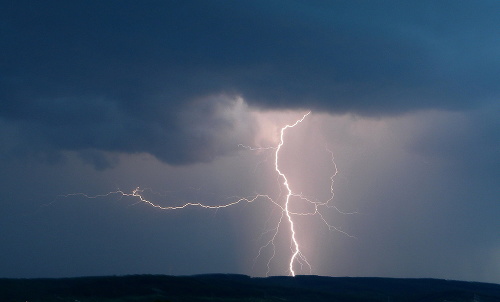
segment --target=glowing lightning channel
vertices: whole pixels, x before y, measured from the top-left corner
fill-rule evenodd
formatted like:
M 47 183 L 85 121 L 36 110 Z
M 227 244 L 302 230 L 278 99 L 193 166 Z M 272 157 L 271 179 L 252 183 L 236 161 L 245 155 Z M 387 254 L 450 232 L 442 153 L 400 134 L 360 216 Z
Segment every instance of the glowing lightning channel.
M 275 255 L 275 247 L 274 242 L 279 231 L 284 215 L 286 215 L 290 226 L 291 242 L 291 246 L 292 254 L 289 263 L 289 274 L 295 277 L 294 263 L 298 262 L 302 268 L 305 263 L 311 272 L 311 266 L 307 259 L 300 249 L 300 245 L 296 237 L 295 226 L 292 216 L 319 216 L 320 218 L 330 231 L 337 231 L 351 238 L 355 238 L 339 228 L 333 225 L 329 224 L 319 209 L 321 207 L 334 208 L 339 214 L 354 214 L 357 212 L 343 212 L 334 205 L 329 204 L 334 198 L 334 188 L 333 190 L 334 178 L 338 172 L 334 159 L 333 152 L 327 148 L 326 150 L 330 153 L 332 162 L 334 169 L 333 173 L 330 177 L 330 198 L 324 202 L 314 201 L 300 194 L 294 193 L 289 184 L 286 175 L 279 169 L 279 153 L 285 142 L 284 138 L 286 130 L 294 127 L 301 123 L 311 112 L 309 111 L 294 123 L 282 127 L 280 133 L 280 142 L 277 147 L 251 147 L 240 145 L 240 146 L 253 151 L 257 151 L 275 149 L 275 170 L 279 176 L 283 181 L 282 183 L 286 189 L 285 206 L 283 207 L 273 200 L 269 199 L 282 210 L 276 226 L 263 234 L 274 231 L 271 239 L 259 249 L 257 257 L 255 259 L 259 258 L 263 249 L 272 246 L 272 254 L 267 263 L 267 268 L 266 277 L 270 271 L 270 264 Z M 294 212 L 289 209 L 290 200 L 293 197 L 313 205 L 314 211 L 308 212 Z
M 293 194 L 293 193 L 288 183 L 288 180 L 286 176 L 279 168 L 279 153 L 284 143 L 284 135 L 285 131 L 289 128 L 293 128 L 304 120 L 311 112 L 310 111 L 301 118 L 291 125 L 287 125 L 281 129 L 280 136 L 280 142 L 276 149 L 275 156 L 275 169 L 278 174 L 283 178 L 283 184 L 287 191 L 287 195 L 286 195 L 284 211 L 288 219 L 290 226 L 291 238 L 293 246 L 293 253 L 289 263 L 289 270 L 291 275 L 295 277 L 295 272 L 293 268 L 293 264 L 296 258 L 299 257 L 310 267 L 310 264 L 300 250 L 300 247 L 295 235 L 294 223 L 291 216 L 289 209 L 289 204 L 290 198 Z
M 279 156 L 281 149 L 285 143 L 284 137 L 287 129 L 295 127 L 303 121 L 311 112 L 309 111 L 292 124 L 288 124 L 281 128 L 280 135 L 280 143 L 275 147 L 251 147 L 240 145 L 238 146 L 252 151 L 261 150 L 275 150 L 275 158 L 274 167 L 286 190 L 286 194 L 284 206 L 280 204 L 268 195 L 262 194 L 258 194 L 251 197 L 238 197 L 224 204 L 214 205 L 209 205 L 199 202 L 190 202 L 175 206 L 162 206 L 144 198 L 144 189 L 137 187 L 130 193 L 119 190 L 99 195 L 90 196 L 84 193 L 76 193 L 61 195 L 64 197 L 77 196 L 82 196 L 93 199 L 116 195 L 123 197 L 130 197 L 137 198 L 139 203 L 144 203 L 152 207 L 164 210 L 178 210 L 190 207 L 199 207 L 207 209 L 218 209 L 225 208 L 246 202 L 251 203 L 259 199 L 267 200 L 276 206 L 281 209 L 281 214 L 275 227 L 261 234 L 272 233 L 271 239 L 267 241 L 266 245 L 261 246 L 255 259 L 259 258 L 263 249 L 272 246 L 272 254 L 267 263 L 267 269 L 266 276 L 270 271 L 270 264 L 276 254 L 275 241 L 285 215 L 289 224 L 290 230 L 291 250 L 292 254 L 289 261 L 289 274 L 295 277 L 294 263 L 299 263 L 301 267 L 305 264 L 311 272 L 311 266 L 307 259 L 300 250 L 300 245 L 296 237 L 295 225 L 292 216 L 319 216 L 328 229 L 337 231 L 354 238 L 342 230 L 328 223 L 318 208 L 321 206 L 333 208 L 338 212 L 342 214 L 355 214 L 340 211 L 336 206 L 328 204 L 333 200 L 334 195 L 333 188 L 333 179 L 336 175 L 338 171 L 331 151 L 327 149 L 332 156 L 332 162 L 334 166 L 334 172 L 330 178 L 331 182 L 330 189 L 331 196 L 326 202 L 313 201 L 299 194 L 294 193 L 289 184 L 286 175 L 280 170 L 279 163 Z M 308 212 L 294 212 L 290 210 L 289 206 L 292 196 L 313 205 L 314 211 Z

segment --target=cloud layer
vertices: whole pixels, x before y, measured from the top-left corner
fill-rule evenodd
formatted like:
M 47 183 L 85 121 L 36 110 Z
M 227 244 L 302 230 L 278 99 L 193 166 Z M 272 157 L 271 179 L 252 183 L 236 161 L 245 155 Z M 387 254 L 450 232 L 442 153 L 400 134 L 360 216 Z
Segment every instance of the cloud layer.
M 227 108 L 239 107 L 241 98 L 254 109 L 309 109 L 337 114 L 348 113 L 370 116 L 386 116 L 424 109 L 442 109 L 461 110 L 474 107 L 498 97 L 500 92 L 495 79 L 499 78 L 498 1 L 482 1 L 478 3 L 420 1 L 416 4 L 358 1 L 317 2 L 303 1 L 253 1 L 248 3 L 217 1 L 153 1 L 146 4 L 132 1 L 39 2 L 23 1 L 1 5 L 1 34 L 0 119 L 15 128 L 20 143 L 13 151 L 18 154 L 34 153 L 55 160 L 59 151 L 74 150 L 98 167 L 105 167 L 111 163 L 104 154 L 147 152 L 170 164 L 180 164 L 211 160 L 234 149 L 237 143 L 250 141 L 254 127 L 251 118 L 240 111 L 236 115 L 228 114 Z M 230 141 L 227 137 L 238 137 L 238 141 Z

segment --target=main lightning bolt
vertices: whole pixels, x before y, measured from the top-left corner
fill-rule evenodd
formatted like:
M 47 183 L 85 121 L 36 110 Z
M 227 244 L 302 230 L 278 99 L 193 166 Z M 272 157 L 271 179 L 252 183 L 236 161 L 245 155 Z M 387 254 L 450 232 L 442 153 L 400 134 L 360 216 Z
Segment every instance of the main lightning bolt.
M 285 174 L 280 170 L 279 165 L 279 153 L 284 143 L 284 133 L 288 128 L 292 128 L 303 121 L 311 112 L 307 112 L 302 118 L 298 120 L 292 125 L 287 125 L 281 129 L 280 136 L 280 142 L 276 149 L 275 158 L 275 170 L 283 180 L 283 184 L 287 191 L 287 195 L 286 195 L 284 211 L 288 219 L 290 226 L 291 240 L 293 245 L 292 254 L 289 264 L 289 271 L 292 276 L 295 276 L 295 272 L 293 268 L 293 264 L 296 258 L 299 257 L 310 267 L 309 263 L 303 254 L 301 253 L 299 244 L 296 238 L 294 223 L 289 210 L 290 197 L 294 194 L 293 193 L 289 185 L 288 180 Z
M 119 190 L 104 194 L 91 196 L 83 193 L 74 193 L 61 196 L 66 197 L 80 195 L 89 198 L 100 198 L 115 195 L 122 197 L 129 197 L 136 198 L 139 203 L 143 203 L 162 210 L 178 210 L 190 207 L 199 207 L 207 209 L 220 209 L 234 206 L 243 202 L 251 203 L 259 199 L 265 199 L 281 209 L 280 217 L 275 227 L 263 233 L 272 232 L 272 238 L 259 249 L 256 259 L 260 256 L 262 250 L 268 246 L 272 246 L 272 254 L 267 263 L 267 269 L 266 276 L 270 271 L 270 264 L 276 254 L 275 245 L 275 241 L 281 226 L 284 216 L 286 216 L 289 226 L 291 246 L 291 256 L 289 262 L 289 275 L 294 276 L 296 275 L 294 264 L 298 263 L 301 267 L 306 264 L 311 272 L 311 266 L 307 259 L 301 251 L 299 242 L 297 238 L 293 216 L 319 216 L 329 230 L 336 230 L 350 237 L 353 237 L 340 229 L 328 223 L 321 212 L 319 211 L 320 207 L 326 207 L 333 208 L 340 213 L 345 214 L 353 214 L 340 211 L 337 207 L 328 204 L 334 198 L 333 185 L 333 180 L 338 171 L 333 158 L 333 153 L 329 150 L 334 168 L 334 172 L 330 178 L 331 182 L 330 189 L 331 196 L 326 202 L 320 202 L 311 200 L 299 194 L 294 193 L 290 186 L 286 175 L 281 171 L 279 163 L 280 159 L 280 152 L 285 143 L 285 132 L 301 123 L 311 112 L 309 111 L 292 124 L 285 125 L 280 131 L 280 139 L 279 144 L 275 147 L 252 147 L 241 145 L 239 146 L 252 151 L 259 150 L 275 150 L 275 154 L 274 168 L 286 191 L 284 206 L 280 204 L 268 195 L 260 194 L 250 197 L 239 197 L 227 203 L 216 205 L 210 205 L 200 202 L 190 202 L 175 206 L 163 206 L 149 200 L 144 197 L 144 190 L 138 187 L 129 193 Z M 290 210 L 290 199 L 294 197 L 313 205 L 314 211 L 306 212 L 294 212 Z

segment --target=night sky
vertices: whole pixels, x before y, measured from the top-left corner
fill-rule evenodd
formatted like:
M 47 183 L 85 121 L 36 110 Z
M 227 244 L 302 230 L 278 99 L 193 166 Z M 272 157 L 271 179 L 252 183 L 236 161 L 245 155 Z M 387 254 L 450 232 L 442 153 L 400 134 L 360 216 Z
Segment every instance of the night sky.
M 271 275 L 287 275 L 291 248 L 287 221 L 283 220 L 275 242 L 274 259 L 268 242 L 282 211 L 266 199 L 216 210 L 193 207 L 172 211 L 152 207 L 133 197 L 114 194 L 89 199 L 74 192 L 94 196 L 118 190 L 128 193 L 140 186 L 148 200 L 169 207 L 192 201 L 218 206 L 240 197 L 267 194 L 282 204 L 284 189 L 274 167 L 275 148 L 280 142 L 280 129 L 311 111 L 301 124 L 287 130 L 279 162 L 295 193 L 319 201 L 329 200 L 334 162 L 339 172 L 333 178 L 334 199 L 322 211 L 323 218 L 337 229 L 329 230 L 319 216 L 295 216 L 297 235 L 312 270 L 296 265 L 298 273 L 337 276 L 425 277 L 500 283 L 500 1 L 490 1 L 188 1 L 0 1 L 0 277 L 63 277 L 92 275 L 238 273 L 258 276 Z M 303 211 L 297 197 L 290 206 Z

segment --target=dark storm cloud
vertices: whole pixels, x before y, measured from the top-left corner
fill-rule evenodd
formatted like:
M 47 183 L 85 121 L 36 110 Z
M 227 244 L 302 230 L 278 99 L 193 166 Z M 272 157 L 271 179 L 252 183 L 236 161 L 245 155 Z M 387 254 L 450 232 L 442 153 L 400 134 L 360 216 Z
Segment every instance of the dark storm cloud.
M 58 1 L 28 2 L 17 1 L 0 5 L 0 31 L 2 54 L 0 58 L 0 118 L 17 129 L 19 143 L 10 150 L 19 153 L 42 153 L 51 158 L 57 158 L 57 151 L 73 150 L 98 167 L 105 167 L 109 164 L 102 152 L 150 153 L 171 164 L 208 161 L 235 148 L 237 143 L 228 144 L 228 137 L 239 136 L 243 142 L 251 135 L 251 129 L 243 133 L 234 133 L 239 117 L 223 114 L 227 107 L 234 108 L 236 96 L 242 96 L 250 106 L 280 109 L 310 109 L 335 113 L 352 113 L 364 115 L 386 115 L 431 108 L 446 109 L 462 109 L 474 107 L 483 100 L 498 98 L 500 90 L 494 79 L 499 79 L 499 30 L 497 14 L 500 4 L 496 1 L 467 2 L 443 1 L 420 1 L 415 3 L 358 1 L 316 2 L 304 1 L 254 1 L 250 2 L 210 1 L 92 1 L 73 2 Z

